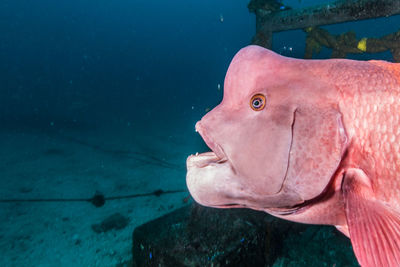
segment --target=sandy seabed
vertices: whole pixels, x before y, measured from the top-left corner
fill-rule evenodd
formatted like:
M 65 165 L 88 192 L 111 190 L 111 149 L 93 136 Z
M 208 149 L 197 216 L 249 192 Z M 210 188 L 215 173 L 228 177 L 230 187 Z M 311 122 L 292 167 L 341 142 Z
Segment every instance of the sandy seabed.
M 181 193 L 108 201 L 100 209 L 87 202 L 22 202 L 0 203 L 0 248 L 1 252 L 0 265 L 6 267 L 17 266 L 119 266 L 132 260 L 132 233 L 135 227 L 185 205 L 184 199 L 190 194 L 186 191 L 185 176 L 185 160 L 193 144 L 183 133 L 146 130 L 140 131 L 131 127 L 80 130 L 76 129 L 60 129 L 55 125 L 44 130 L 27 128 L 1 130 L 0 135 L 0 199 L 73 198 L 91 198 L 97 190 L 108 197 L 150 192 L 158 189 L 169 190 L 185 190 Z M 94 232 L 91 226 L 117 212 L 129 218 L 128 226 L 120 230 L 113 230 L 103 233 Z

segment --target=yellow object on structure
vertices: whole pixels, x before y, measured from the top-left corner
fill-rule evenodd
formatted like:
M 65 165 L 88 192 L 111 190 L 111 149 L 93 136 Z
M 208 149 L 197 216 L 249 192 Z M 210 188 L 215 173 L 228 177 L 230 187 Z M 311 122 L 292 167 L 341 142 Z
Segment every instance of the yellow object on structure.
M 363 37 L 365 38 L 363 38 L 358 42 L 357 47 L 360 50 L 364 52 L 366 52 L 367 48 L 367 38 Z

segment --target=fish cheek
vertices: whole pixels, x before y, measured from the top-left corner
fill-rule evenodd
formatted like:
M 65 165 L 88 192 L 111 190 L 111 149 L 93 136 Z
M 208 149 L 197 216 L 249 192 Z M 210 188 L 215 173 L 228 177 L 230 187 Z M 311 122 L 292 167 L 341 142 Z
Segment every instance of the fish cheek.
M 236 129 L 232 130 L 231 135 L 235 135 L 235 141 L 225 145 L 229 148 L 228 156 L 237 172 L 242 179 L 243 186 L 256 195 L 263 196 L 277 194 L 281 189 L 287 170 L 291 139 L 292 110 L 286 109 L 284 110 L 273 108 L 269 111 L 257 113 L 257 116 L 250 116 L 242 117 L 240 121 L 235 121 Z M 277 112 L 280 114 L 272 115 Z M 275 116 L 276 120 L 271 117 Z

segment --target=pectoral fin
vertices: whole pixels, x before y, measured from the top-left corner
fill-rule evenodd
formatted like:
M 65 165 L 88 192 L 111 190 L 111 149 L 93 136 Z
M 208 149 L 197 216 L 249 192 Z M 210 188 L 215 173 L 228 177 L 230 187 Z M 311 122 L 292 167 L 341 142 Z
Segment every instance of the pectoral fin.
M 399 214 L 383 203 L 375 199 L 375 196 L 372 189 L 369 178 L 361 169 L 350 169 L 346 172 L 343 184 L 346 217 L 352 245 L 356 256 L 362 267 L 400 266 L 400 218 Z

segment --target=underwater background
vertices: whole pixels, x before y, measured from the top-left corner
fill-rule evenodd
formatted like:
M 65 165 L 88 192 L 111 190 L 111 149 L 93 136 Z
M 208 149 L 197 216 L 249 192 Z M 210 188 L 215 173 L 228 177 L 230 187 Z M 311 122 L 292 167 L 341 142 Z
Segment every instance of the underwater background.
M 222 100 L 224 75 L 233 56 L 241 48 L 249 44 L 255 33 L 255 15 L 247 10 L 248 0 L 172 0 L 168 1 L 120 0 L 111 1 L 101 0 L 36 0 L 1 0 L 0 5 L 0 197 L 0 266 L 118 266 L 131 260 L 132 232 L 135 227 L 190 203 L 185 181 L 185 159 L 190 154 L 209 150 L 194 129 L 195 122 Z M 321 27 L 335 34 L 353 30 L 359 36 L 381 36 L 398 30 L 399 16 L 390 17 Z M 305 33 L 299 29 L 274 34 L 273 50 L 286 56 L 300 58 L 304 57 Z M 150 193 L 146 196 L 108 200 L 100 208 L 89 202 L 96 193 L 109 197 Z M 355 59 L 376 59 L 393 60 L 389 52 L 374 54 L 349 55 Z M 282 2 L 295 9 L 327 1 L 294 0 Z M 331 50 L 325 48 L 314 58 L 329 58 Z M 112 215 L 116 223 L 108 227 L 101 223 Z M 159 195 L 151 193 L 157 190 L 178 191 Z

